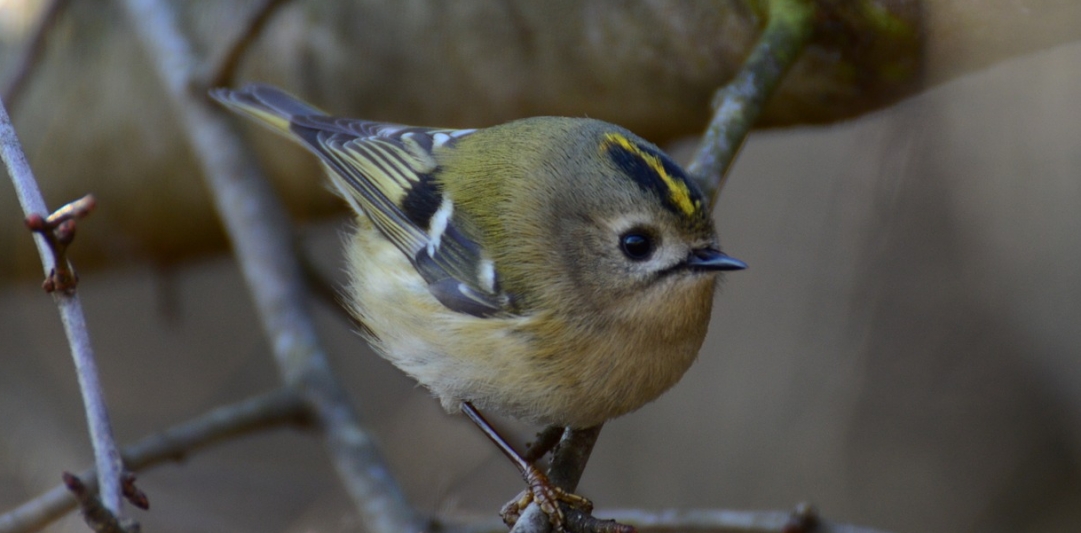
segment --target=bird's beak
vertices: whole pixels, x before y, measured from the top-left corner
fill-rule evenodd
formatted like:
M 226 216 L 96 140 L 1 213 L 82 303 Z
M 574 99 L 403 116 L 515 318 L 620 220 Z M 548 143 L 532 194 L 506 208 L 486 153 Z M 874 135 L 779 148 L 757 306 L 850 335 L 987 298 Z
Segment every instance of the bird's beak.
M 747 264 L 735 258 L 729 256 L 718 250 L 711 248 L 694 249 L 685 261 L 685 265 L 692 270 L 707 271 L 717 271 L 740 270 L 747 268 Z

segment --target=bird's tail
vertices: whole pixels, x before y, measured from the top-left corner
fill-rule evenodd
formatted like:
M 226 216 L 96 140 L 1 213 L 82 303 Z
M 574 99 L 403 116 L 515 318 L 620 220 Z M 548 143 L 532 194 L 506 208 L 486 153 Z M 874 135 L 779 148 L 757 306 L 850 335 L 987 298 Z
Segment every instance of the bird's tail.
M 250 84 L 240 89 L 216 88 L 209 91 L 210 96 L 225 106 L 250 117 L 278 132 L 291 137 L 290 124 L 294 117 L 326 115 L 324 112 L 275 87 L 259 84 Z

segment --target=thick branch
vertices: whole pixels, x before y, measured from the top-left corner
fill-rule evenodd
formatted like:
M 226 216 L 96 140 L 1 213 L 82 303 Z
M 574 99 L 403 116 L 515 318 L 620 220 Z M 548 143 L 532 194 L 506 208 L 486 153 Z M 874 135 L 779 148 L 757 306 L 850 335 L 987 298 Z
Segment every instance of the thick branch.
M 361 426 L 345 394 L 331 373 L 307 306 L 307 295 L 293 245 L 285 211 L 259 170 L 255 158 L 240 140 L 235 128 L 218 109 L 213 109 L 202 87 L 195 89 L 195 67 L 197 60 L 186 37 L 180 31 L 171 6 L 160 0 L 127 0 L 123 2 L 128 17 L 169 94 L 180 122 L 198 159 L 256 305 L 265 334 L 269 337 L 279 369 L 286 383 L 298 388 L 321 428 L 333 462 L 368 531 L 375 533 L 415 532 L 424 528 L 424 520 L 410 507 L 367 430 Z

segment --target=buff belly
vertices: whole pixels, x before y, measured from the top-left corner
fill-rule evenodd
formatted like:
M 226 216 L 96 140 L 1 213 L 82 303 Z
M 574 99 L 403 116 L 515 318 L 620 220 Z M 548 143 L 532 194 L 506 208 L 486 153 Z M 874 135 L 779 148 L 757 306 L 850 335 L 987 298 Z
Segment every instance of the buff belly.
M 609 341 L 597 342 L 587 339 L 566 339 L 559 347 L 543 341 L 538 326 L 542 321 L 540 315 L 480 318 L 448 310 L 431 295 L 426 284 L 401 252 L 363 220 L 346 247 L 351 280 L 349 288 L 351 312 L 369 329 L 372 346 L 385 358 L 429 389 L 449 413 L 459 412 L 461 401 L 470 401 L 479 408 L 537 423 L 587 428 L 639 408 L 675 384 L 695 358 L 705 333 L 705 324 L 662 341 L 656 347 L 641 337 L 641 328 L 630 328 L 623 334 L 603 337 Z

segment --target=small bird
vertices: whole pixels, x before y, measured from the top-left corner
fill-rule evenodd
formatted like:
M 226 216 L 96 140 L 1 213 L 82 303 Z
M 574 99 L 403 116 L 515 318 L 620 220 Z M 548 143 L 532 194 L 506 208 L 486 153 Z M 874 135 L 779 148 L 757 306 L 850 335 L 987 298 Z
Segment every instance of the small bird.
M 330 116 L 274 87 L 255 84 L 239 90 L 214 89 L 210 95 L 230 109 L 253 118 L 304 146 L 321 160 L 337 192 L 356 213 L 356 231 L 347 244 L 348 273 L 347 303 L 375 350 L 431 391 L 449 413 L 465 412 L 516 464 L 531 487 L 519 503 L 556 498 L 584 505 L 584 500 L 549 486 L 539 470 L 521 457 L 490 427 L 477 410 L 489 410 L 535 423 L 580 429 L 595 426 L 644 406 L 675 384 L 694 361 L 706 335 L 719 271 L 744 269 L 746 265 L 720 251 L 708 201 L 683 171 L 657 147 L 617 125 L 590 119 L 546 117 L 529 118 L 483 129 L 443 129 L 415 127 Z M 538 501 L 557 528 L 562 528 L 560 508 L 552 501 Z

